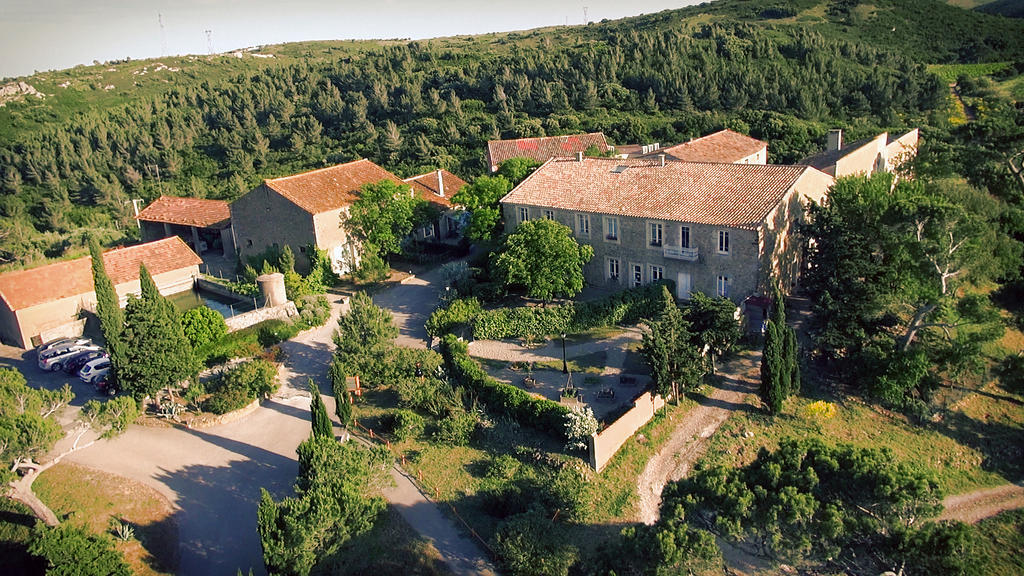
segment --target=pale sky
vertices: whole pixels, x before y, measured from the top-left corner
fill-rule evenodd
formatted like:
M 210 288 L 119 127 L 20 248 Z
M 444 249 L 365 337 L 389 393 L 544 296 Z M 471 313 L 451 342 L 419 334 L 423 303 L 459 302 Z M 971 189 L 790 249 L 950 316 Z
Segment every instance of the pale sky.
M 0 77 L 20 76 L 43 71 L 130 57 L 134 59 L 185 54 L 206 54 L 208 49 L 206 31 L 210 29 L 213 52 L 223 52 L 248 46 L 307 40 L 389 38 L 423 38 L 516 30 L 562 24 L 582 24 L 585 6 L 588 20 L 595 22 L 696 4 L 701 0 L 646 0 L 640 3 L 621 0 L 296 0 L 0 0 Z M 158 15 L 162 16 L 164 32 L 162 36 Z

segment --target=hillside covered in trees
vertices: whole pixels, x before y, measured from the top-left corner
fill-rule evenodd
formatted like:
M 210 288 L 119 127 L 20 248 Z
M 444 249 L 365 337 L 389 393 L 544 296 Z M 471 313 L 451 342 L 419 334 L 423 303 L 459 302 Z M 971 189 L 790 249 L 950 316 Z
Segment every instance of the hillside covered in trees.
M 1024 58 L 1024 22 L 972 12 L 931 0 L 802 0 L 773 4 L 740 0 L 725 1 L 617 21 L 516 33 L 421 41 L 305 43 L 261 48 L 262 59 L 241 51 L 239 57 L 192 57 L 135 62 L 127 61 L 41 74 L 24 79 L 47 96 L 10 102 L 0 110 L 0 260 L 18 266 L 82 250 L 86 233 L 99 233 L 107 244 L 132 239 L 131 198 L 150 200 L 161 194 L 234 199 L 261 180 L 365 156 L 405 176 L 442 166 L 468 179 L 484 173 L 482 154 L 488 139 L 603 130 L 614 143 L 676 142 L 726 126 L 768 141 L 773 162 L 791 162 L 821 148 L 827 128 L 842 125 L 850 137 L 923 125 L 948 131 L 948 86 L 925 65 L 1009 61 L 1014 75 Z

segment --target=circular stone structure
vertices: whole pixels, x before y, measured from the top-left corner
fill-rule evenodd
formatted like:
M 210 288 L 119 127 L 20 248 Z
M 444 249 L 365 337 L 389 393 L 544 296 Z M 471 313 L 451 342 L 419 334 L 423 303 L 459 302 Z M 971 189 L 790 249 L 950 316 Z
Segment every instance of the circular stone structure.
M 272 273 L 258 276 L 256 280 L 264 300 L 266 306 L 276 307 L 284 304 L 288 301 L 285 288 L 284 277 L 283 273 Z

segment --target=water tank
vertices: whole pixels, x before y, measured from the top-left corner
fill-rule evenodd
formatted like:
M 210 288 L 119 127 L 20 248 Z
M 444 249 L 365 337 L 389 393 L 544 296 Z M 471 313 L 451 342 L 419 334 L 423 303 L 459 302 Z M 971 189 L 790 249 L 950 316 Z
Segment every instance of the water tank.
M 277 306 L 285 304 L 287 300 L 283 273 L 273 273 L 261 275 L 256 279 L 266 306 Z

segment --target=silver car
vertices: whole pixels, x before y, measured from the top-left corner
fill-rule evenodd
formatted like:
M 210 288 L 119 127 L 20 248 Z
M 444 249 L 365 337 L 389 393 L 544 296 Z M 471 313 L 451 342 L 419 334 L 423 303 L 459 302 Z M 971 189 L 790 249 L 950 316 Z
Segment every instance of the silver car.
M 63 368 L 64 362 L 71 360 L 83 351 L 94 350 L 101 350 L 100 346 L 95 345 L 90 342 L 89 344 L 64 344 L 44 351 L 39 354 L 37 363 L 40 369 L 50 371 L 59 370 Z

